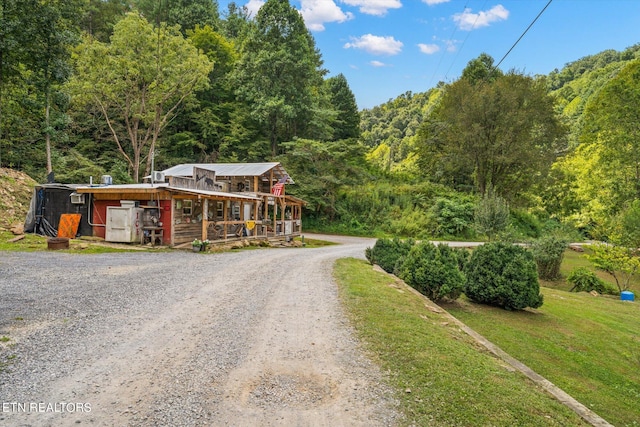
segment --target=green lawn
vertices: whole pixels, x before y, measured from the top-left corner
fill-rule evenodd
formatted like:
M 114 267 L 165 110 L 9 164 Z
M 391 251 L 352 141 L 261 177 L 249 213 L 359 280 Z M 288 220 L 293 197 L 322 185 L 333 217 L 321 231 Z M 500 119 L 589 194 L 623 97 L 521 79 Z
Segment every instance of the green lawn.
M 585 247 L 585 252 L 581 253 L 571 250 L 566 250 L 561 268 L 561 273 L 563 278 L 555 281 L 540 281 L 541 286 L 567 291 L 571 289 L 572 285 L 568 284 L 564 278 L 565 277 L 574 269 L 580 267 L 585 267 L 595 272 L 598 277 L 611 284 L 612 288 L 617 290 L 614 279 L 607 273 L 597 270 L 587 258 L 589 251 L 588 247 Z M 632 278 L 630 285 L 630 290 L 636 294 L 636 299 L 640 294 L 640 272 Z
M 576 414 L 539 389 L 524 376 L 507 368 L 504 364 L 479 346 L 443 315 L 427 309 L 422 299 L 405 289 L 386 274 L 376 272 L 366 262 L 352 259 L 338 260 L 335 272 L 343 302 L 367 350 L 388 374 L 388 380 L 397 391 L 397 395 L 406 418 L 405 425 L 453 426 L 487 425 L 498 426 L 579 426 L 586 425 Z
M 449 312 L 510 354 L 558 386 L 615 426 L 640 426 L 640 304 L 621 301 L 617 297 L 601 296 L 595 297 L 586 293 L 574 293 L 543 287 L 544 305 L 537 310 L 512 312 L 501 309 L 473 303 L 463 297 L 458 302 L 444 306 Z

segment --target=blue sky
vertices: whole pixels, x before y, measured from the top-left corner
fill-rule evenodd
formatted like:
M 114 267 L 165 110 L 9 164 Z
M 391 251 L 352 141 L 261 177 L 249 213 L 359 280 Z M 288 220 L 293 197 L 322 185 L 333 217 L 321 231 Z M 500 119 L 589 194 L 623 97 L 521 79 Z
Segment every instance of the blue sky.
M 341 73 L 345 75 L 360 108 L 372 108 L 408 91 L 423 92 L 435 86 L 439 81 L 450 82 L 457 80 L 468 62 L 484 52 L 492 56 L 497 64 L 550 0 L 289 0 L 300 11 L 316 42 L 330 76 Z M 582 57 L 610 49 L 621 50 L 640 42 L 640 0 L 553 0 L 549 6 L 500 66 L 503 71 L 515 69 L 526 74 L 546 74 Z M 246 6 L 255 15 L 264 0 L 236 0 L 237 5 Z M 220 12 L 224 15 L 229 1 L 219 0 Z

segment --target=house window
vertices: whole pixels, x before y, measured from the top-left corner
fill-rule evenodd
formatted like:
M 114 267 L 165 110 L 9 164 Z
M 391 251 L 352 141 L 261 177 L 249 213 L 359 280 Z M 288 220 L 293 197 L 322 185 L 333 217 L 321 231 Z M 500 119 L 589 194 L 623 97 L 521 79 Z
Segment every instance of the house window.
M 192 200 L 184 200 L 182 203 L 182 210 L 183 216 L 191 216 L 192 214 Z

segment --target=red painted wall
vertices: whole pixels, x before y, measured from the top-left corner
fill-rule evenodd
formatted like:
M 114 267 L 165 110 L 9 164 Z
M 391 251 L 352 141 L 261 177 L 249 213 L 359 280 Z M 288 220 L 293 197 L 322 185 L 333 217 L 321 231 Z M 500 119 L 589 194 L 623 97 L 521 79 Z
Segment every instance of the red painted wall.
M 91 223 L 93 227 L 93 235 L 101 238 L 105 238 L 106 230 L 105 224 L 106 226 L 107 206 L 120 206 L 120 201 L 111 201 L 99 200 L 93 202 Z M 160 217 L 159 222 L 162 222 L 163 238 L 163 244 L 167 245 L 171 244 L 171 200 L 160 200 Z M 140 206 L 149 203 L 148 200 L 139 201 Z

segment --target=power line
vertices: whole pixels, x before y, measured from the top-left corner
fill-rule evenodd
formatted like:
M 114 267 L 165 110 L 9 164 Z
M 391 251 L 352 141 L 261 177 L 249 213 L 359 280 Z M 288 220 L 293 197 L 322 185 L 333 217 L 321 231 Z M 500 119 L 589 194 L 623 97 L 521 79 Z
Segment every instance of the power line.
M 491 73 L 496 70 L 499 66 L 504 60 L 511 52 L 524 36 L 540 17 L 552 2 L 554 0 L 549 0 L 548 2 L 535 18 L 516 41 L 507 52 L 493 68 L 492 67 Z
M 429 84 L 431 85 L 432 84 L 438 70 L 440 66 L 445 55 L 445 51 L 443 51 L 438 62 L 438 63 L 435 68 Z M 454 24 L 453 29 L 453 30 L 448 40 L 452 42 L 454 36 L 457 30 L 457 26 L 455 25 Z M 469 0 L 467 0 L 467 1 L 464 6 L 463 11 L 467 8 Z M 446 79 L 446 75 L 445 73 L 445 77 Z
M 450 71 L 453 66 L 457 60 L 459 55 L 467 41 L 471 33 L 471 30 L 469 30 L 463 42 L 457 52 L 450 66 L 445 74 L 445 79 L 447 78 Z M 478 13 L 472 26 L 474 29 L 480 16 L 480 13 Z M 485 0 L 481 8 L 479 9 L 483 10 L 488 2 L 488 0 Z M 466 7 L 465 5 L 465 9 L 466 11 Z

